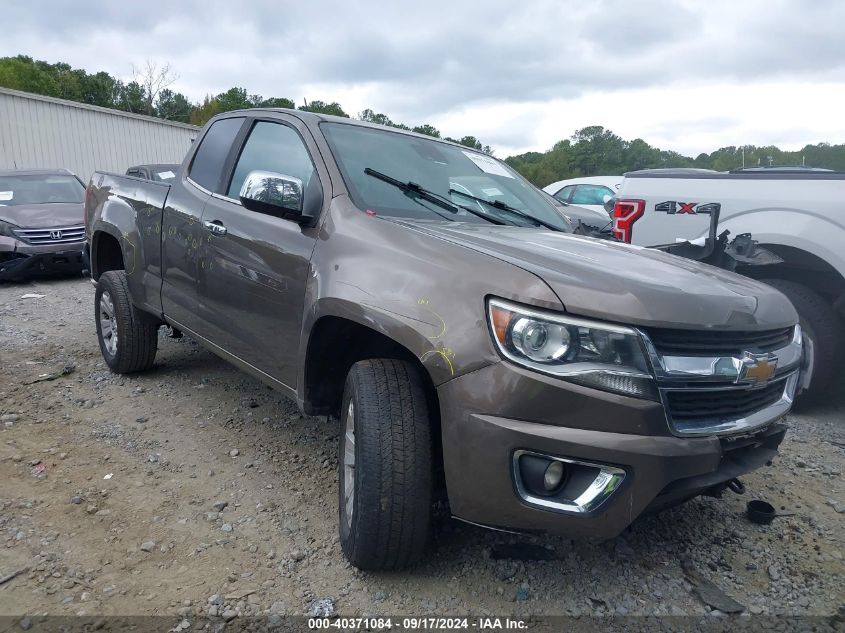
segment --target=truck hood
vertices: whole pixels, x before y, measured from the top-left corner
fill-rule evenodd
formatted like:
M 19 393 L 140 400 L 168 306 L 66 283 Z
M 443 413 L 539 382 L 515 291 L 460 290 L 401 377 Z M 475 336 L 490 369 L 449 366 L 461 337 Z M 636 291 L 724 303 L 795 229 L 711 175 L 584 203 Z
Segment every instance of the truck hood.
M 793 306 L 781 293 L 769 286 L 739 275 L 655 250 L 614 242 L 538 229 L 460 223 L 396 222 L 511 263 L 537 275 L 549 285 L 570 313 L 633 325 L 692 329 L 755 330 L 772 329 L 794 325 L 798 318 Z
M 83 205 L 79 203 L 52 203 L 21 205 L 13 205 L 3 206 L 0 202 L 0 221 L 9 223 L 21 228 L 45 228 L 79 226 L 84 225 L 84 218 Z

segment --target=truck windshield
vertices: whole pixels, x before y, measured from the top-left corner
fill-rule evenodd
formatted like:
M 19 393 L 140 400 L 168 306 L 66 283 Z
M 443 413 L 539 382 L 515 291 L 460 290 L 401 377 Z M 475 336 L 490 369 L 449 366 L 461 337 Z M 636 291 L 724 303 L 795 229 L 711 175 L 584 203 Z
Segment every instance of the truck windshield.
M 505 210 L 509 207 L 563 231 L 571 231 L 571 227 L 556 209 L 530 184 L 505 164 L 483 153 L 442 142 L 375 128 L 338 123 L 323 122 L 321 128 L 330 145 L 353 201 L 359 208 L 394 217 L 435 219 L 444 217 L 422 205 L 400 188 L 367 174 L 366 169 L 390 175 L 393 179 L 406 183 L 411 182 L 428 191 L 452 202 L 461 210 L 447 219 L 476 223 L 490 223 L 482 216 L 492 216 L 501 220 L 500 224 L 520 225 L 536 227 L 537 223 Z M 478 210 L 477 215 L 460 208 L 468 206 Z M 489 203 L 497 201 L 505 208 L 497 208 Z
M 15 175 L 13 176 L 0 176 L 0 206 L 9 206 L 52 203 L 83 203 L 84 187 L 75 177 L 63 175 Z

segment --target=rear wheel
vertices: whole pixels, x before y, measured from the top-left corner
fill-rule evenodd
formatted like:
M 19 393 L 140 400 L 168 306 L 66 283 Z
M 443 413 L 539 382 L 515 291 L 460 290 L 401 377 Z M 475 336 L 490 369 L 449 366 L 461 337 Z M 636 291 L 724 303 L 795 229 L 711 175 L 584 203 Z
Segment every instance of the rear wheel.
M 775 279 L 760 280 L 776 288 L 789 298 L 798 313 L 804 339 L 805 355 L 805 366 L 802 372 L 802 384 L 805 390 L 800 400 L 816 400 L 825 395 L 835 375 L 835 359 L 840 343 L 840 320 L 830 304 L 816 292 L 801 284 L 787 280 Z
M 105 361 L 111 370 L 117 373 L 128 373 L 146 370 L 153 366 L 157 348 L 157 336 L 158 326 L 131 303 L 127 279 L 124 271 L 107 271 L 100 276 L 95 295 L 95 321 L 100 348 Z
M 345 386 L 340 416 L 341 432 L 339 456 L 339 516 L 341 545 L 347 559 L 356 567 L 367 570 L 390 570 L 406 567 L 420 560 L 427 542 L 430 526 L 432 477 L 431 440 L 428 409 L 422 380 L 413 364 L 393 359 L 377 359 L 358 362 L 350 369 Z

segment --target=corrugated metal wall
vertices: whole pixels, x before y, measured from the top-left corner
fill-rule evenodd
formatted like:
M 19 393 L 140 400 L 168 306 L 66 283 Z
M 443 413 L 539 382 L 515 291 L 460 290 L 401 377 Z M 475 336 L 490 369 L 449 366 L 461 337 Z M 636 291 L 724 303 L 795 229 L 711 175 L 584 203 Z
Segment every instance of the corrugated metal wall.
M 153 118 L 130 114 L 87 105 L 0 88 L 0 169 L 51 168 L 67 168 L 86 182 L 94 171 L 124 172 L 130 165 L 151 163 L 180 163 L 200 129 L 193 126 L 167 123 Z

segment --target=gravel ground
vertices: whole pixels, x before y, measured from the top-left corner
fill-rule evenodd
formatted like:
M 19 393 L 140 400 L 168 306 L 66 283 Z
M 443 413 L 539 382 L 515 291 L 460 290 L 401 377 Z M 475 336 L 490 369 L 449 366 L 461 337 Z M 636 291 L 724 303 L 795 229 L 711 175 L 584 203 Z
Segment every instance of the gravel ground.
M 0 578 L 23 569 L 18 576 L 0 585 L 0 615 L 48 614 L 65 615 L 166 614 L 176 617 L 215 614 L 229 619 L 259 614 L 303 614 L 327 604 L 343 615 L 589 614 L 702 615 L 712 611 L 701 599 L 703 577 L 754 614 L 825 615 L 845 612 L 845 485 L 842 474 L 845 449 L 845 389 L 837 389 L 830 403 L 789 419 L 791 429 L 774 466 L 746 477 L 747 495 L 696 499 L 679 508 L 642 519 L 616 540 L 594 545 L 553 538 L 518 538 L 469 526 L 443 516 L 438 519 L 430 554 L 421 567 L 400 574 L 360 573 L 345 562 L 336 535 L 336 421 L 299 415 L 294 403 L 234 369 L 188 339 L 162 339 L 155 369 L 129 378 L 110 374 L 100 356 L 93 324 L 93 289 L 87 280 L 67 279 L 0 286 Z M 742 515 L 747 498 L 763 498 L 792 514 L 765 527 L 752 524 Z M 27 293 L 44 294 L 43 298 L 20 298 Z

